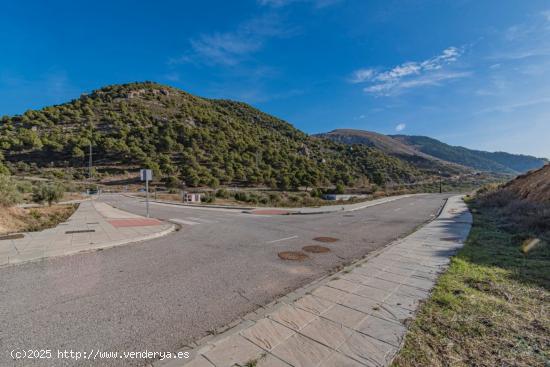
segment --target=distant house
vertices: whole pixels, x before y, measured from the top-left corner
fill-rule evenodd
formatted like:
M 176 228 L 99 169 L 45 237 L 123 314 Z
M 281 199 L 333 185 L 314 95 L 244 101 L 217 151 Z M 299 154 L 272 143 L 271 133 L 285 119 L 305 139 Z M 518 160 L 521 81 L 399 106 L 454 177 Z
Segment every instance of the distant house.
M 184 193 L 183 201 L 186 202 L 192 202 L 190 203 L 197 202 L 201 202 L 201 194 L 195 193 Z

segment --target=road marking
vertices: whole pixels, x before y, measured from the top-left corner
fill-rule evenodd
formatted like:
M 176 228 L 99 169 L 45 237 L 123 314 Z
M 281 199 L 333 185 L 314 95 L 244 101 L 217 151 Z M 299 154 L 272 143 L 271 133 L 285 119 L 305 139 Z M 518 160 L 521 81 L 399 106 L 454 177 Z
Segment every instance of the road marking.
M 188 221 L 180 219 L 174 218 L 169 220 L 171 221 L 182 224 L 189 225 L 197 225 L 202 223 L 192 221 Z
M 203 223 L 217 223 L 217 221 L 194 217 L 186 217 L 189 219 Z
M 278 242 L 292 239 L 297 238 L 299 237 L 296 235 L 294 236 L 293 236 L 285 238 L 275 240 L 266 242 L 266 243 L 271 244 L 269 243 L 274 243 Z
M 397 208 L 393 210 L 396 212 L 399 211 L 403 208 Z

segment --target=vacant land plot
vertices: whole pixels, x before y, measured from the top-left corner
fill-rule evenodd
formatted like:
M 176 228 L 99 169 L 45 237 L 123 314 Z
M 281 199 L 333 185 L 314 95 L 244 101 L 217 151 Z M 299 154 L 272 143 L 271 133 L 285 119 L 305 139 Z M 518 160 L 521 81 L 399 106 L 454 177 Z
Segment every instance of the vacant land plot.
M 3 208 L 0 211 L 0 234 L 16 232 L 35 231 L 53 227 L 69 218 L 76 209 L 77 205 L 53 205 L 44 207 L 30 208 L 21 208 L 17 207 Z
M 497 191 L 477 198 L 469 203 L 474 216 L 474 225 L 465 246 L 452 261 L 450 268 L 439 280 L 431 298 L 422 308 L 411 327 L 400 355 L 394 361 L 393 366 L 546 366 L 550 363 L 550 247 L 548 243 L 550 231 L 549 206 L 543 203 L 535 204 L 515 199 L 505 192 Z

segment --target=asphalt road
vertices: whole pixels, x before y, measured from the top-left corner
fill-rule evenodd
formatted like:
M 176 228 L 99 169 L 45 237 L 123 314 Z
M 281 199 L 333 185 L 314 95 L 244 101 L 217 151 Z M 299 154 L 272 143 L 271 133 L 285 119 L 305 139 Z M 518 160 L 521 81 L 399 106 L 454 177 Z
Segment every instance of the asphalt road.
M 22 360 L 14 363 L 8 354 L 13 348 L 34 349 L 53 349 L 55 358 L 58 350 L 89 351 L 173 351 L 223 325 L 286 293 L 328 273 L 339 265 L 353 261 L 390 242 L 409 233 L 436 214 L 446 195 L 429 194 L 410 197 L 352 212 L 296 216 L 259 216 L 221 211 L 190 209 L 179 206 L 151 204 L 152 217 L 179 220 L 183 227 L 180 231 L 155 240 L 112 248 L 101 251 L 58 258 L 0 269 L 0 366 L 69 366 L 78 365 L 111 366 L 142 366 L 148 363 L 143 360 L 107 359 L 92 362 L 68 359 Z M 302 262 L 284 261 L 277 257 L 279 251 L 300 250 L 304 245 L 320 244 L 330 248 L 331 252 L 323 254 L 310 254 L 310 258 Z M 118 195 L 109 195 L 101 199 L 122 209 L 140 214 L 144 214 L 144 203 Z M 327 244 L 317 243 L 311 239 L 318 236 L 338 237 L 338 242 Z

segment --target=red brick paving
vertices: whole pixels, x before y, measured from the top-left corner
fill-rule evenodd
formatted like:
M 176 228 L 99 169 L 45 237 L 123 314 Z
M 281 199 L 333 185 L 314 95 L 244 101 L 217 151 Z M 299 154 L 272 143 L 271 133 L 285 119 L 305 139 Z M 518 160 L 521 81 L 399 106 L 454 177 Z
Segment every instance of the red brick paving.
M 130 219 L 120 219 L 108 220 L 109 223 L 115 227 L 132 227 L 149 226 L 160 225 L 163 223 L 162 222 L 156 219 L 146 218 L 134 218 Z

